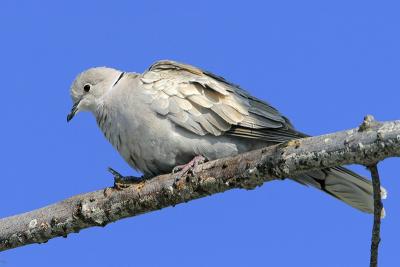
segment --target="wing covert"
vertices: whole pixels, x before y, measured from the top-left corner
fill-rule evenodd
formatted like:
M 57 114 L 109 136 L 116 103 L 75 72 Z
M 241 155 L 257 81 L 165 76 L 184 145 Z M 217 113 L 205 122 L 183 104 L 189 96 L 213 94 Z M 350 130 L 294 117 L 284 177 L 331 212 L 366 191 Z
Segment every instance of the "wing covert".
M 218 136 L 223 134 L 251 138 L 263 139 L 267 141 L 280 142 L 298 137 L 289 121 L 274 108 L 265 102 L 254 97 L 238 86 L 228 82 L 223 78 L 189 65 L 170 61 L 159 61 L 152 65 L 149 70 L 142 74 L 141 81 L 143 83 L 144 93 L 149 96 L 148 101 L 154 111 L 170 120 L 176 124 L 192 132 L 201 136 L 208 134 Z

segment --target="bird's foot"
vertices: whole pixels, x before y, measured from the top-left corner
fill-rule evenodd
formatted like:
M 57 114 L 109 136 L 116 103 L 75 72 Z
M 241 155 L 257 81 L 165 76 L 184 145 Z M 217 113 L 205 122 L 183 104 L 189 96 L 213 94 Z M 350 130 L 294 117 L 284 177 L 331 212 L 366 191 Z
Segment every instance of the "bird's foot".
M 190 172 L 192 172 L 194 175 L 194 169 L 200 164 L 204 163 L 206 160 L 206 158 L 200 155 L 196 155 L 189 163 L 183 165 L 179 165 L 173 168 L 172 172 L 173 174 L 177 174 L 176 179 L 177 180 L 178 180 L 185 175 Z
M 137 183 L 143 180 L 144 179 L 142 175 L 142 177 L 128 176 L 124 176 L 112 168 L 110 167 L 109 166 L 108 170 L 114 177 L 114 188 L 119 189 L 128 187 L 133 184 Z

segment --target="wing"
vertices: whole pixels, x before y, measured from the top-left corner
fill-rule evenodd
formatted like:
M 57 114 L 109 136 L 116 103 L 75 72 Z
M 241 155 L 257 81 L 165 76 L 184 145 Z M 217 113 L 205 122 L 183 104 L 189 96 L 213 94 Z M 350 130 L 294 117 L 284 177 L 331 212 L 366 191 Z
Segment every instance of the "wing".
M 203 136 L 208 134 L 216 136 L 225 135 L 237 136 L 247 138 L 259 139 L 269 142 L 279 143 L 295 138 L 303 137 L 303 135 L 295 131 L 288 119 L 283 116 L 274 108 L 267 103 L 252 96 L 244 90 L 220 77 L 192 66 L 171 61 L 159 61 L 151 66 L 148 71 L 142 74 L 141 79 L 145 94 L 149 96 L 148 101 L 154 111 L 170 120 L 176 124 L 196 134 Z

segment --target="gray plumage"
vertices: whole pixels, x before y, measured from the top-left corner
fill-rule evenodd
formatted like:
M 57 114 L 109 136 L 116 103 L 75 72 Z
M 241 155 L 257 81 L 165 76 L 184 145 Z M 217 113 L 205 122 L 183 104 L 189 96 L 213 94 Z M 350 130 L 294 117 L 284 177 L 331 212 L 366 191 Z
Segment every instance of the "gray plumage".
M 197 155 L 201 155 L 210 160 L 235 155 L 251 150 L 307 136 L 294 129 L 290 121 L 269 104 L 252 96 L 246 91 L 220 77 L 192 66 L 171 61 L 161 61 L 154 64 L 144 74 L 128 73 L 109 68 L 92 68 L 80 74 L 73 83 L 71 90 L 74 107 L 67 120 L 71 120 L 75 113 L 81 110 L 87 110 L 92 112 L 105 136 L 118 151 L 130 166 L 142 172 L 147 177 L 170 172 L 175 166 L 185 164 Z M 360 210 L 369 213 L 373 212 L 372 186 L 368 180 L 342 167 L 309 172 L 301 176 L 291 177 L 297 182 L 318 188 Z

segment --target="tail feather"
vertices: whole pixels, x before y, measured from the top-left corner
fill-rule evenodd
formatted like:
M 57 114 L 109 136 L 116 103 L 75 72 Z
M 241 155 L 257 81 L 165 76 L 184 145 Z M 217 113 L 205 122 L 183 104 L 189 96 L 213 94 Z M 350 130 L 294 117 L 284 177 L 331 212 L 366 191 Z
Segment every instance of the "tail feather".
M 302 184 L 312 186 L 321 190 L 329 194 L 351 206 L 361 211 L 369 213 L 373 213 L 374 209 L 373 192 L 373 188 L 371 182 L 363 177 L 343 167 L 336 167 L 334 168 L 312 171 L 298 176 L 292 177 L 293 180 Z M 386 198 L 387 193 L 385 189 L 381 187 L 382 198 Z M 381 214 L 384 215 L 384 210 Z

